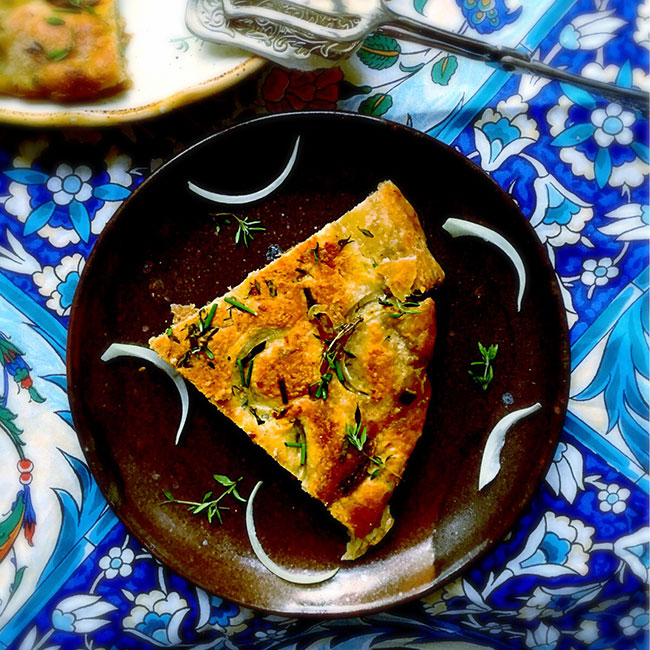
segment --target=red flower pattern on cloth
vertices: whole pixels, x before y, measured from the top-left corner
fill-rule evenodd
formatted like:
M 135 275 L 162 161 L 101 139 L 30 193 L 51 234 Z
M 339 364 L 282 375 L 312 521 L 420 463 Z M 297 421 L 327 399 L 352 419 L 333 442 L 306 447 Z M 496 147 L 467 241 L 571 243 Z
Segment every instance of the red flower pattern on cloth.
M 340 69 L 336 68 L 305 72 L 274 67 L 264 81 L 261 91 L 261 95 L 269 112 L 276 113 L 294 110 L 313 109 L 334 109 L 339 96 L 339 83 L 343 80 L 343 75 Z

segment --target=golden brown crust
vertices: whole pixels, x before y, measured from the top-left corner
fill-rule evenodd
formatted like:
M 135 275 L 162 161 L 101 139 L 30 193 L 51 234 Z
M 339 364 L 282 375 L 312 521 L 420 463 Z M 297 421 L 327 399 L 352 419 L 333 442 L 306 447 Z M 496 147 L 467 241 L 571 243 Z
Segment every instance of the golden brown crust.
M 365 201 L 259 271 L 253 272 L 227 295 L 200 309 L 175 309 L 177 318 L 168 333 L 150 339 L 150 346 L 208 397 L 215 405 L 302 483 L 303 489 L 323 502 L 354 538 L 377 537 L 379 528 L 391 525 L 385 508 L 422 431 L 431 390 L 426 374 L 435 339 L 435 304 L 425 293 L 442 281 L 445 275 L 428 250 L 416 212 L 392 183 L 386 181 Z M 367 439 L 361 450 L 350 444 L 347 433 L 356 429 L 359 435 L 365 430 Z M 228 303 L 232 298 L 255 314 Z
M 35 98 L 48 98 L 58 101 L 76 101 L 93 99 L 120 91 L 129 85 L 123 53 L 124 48 L 123 25 L 117 14 L 115 0 L 81 0 L 80 6 L 68 0 L 5 0 L 0 11 L 0 93 Z

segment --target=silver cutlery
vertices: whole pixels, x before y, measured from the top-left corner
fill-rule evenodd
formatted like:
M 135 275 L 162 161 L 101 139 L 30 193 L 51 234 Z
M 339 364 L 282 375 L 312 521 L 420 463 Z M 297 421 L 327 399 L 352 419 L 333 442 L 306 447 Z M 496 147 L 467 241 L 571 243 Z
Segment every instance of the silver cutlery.
M 642 90 L 622 87 L 588 78 L 532 59 L 529 53 L 513 48 L 492 45 L 486 42 L 437 28 L 422 20 L 396 12 L 389 5 L 389 0 L 242 0 L 189 0 L 186 15 L 187 28 L 202 39 L 241 47 L 288 67 L 303 69 L 331 67 L 352 54 L 361 46 L 366 36 L 377 30 L 392 37 L 438 48 L 444 51 L 484 62 L 510 72 L 529 73 L 586 89 L 607 99 L 648 113 L 650 95 Z

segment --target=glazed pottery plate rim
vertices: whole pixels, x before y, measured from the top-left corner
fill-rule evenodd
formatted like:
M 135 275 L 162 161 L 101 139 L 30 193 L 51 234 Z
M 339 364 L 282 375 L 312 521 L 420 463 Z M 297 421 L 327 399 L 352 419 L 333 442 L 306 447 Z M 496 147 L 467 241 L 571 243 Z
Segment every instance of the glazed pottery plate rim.
M 267 60 L 235 47 L 202 41 L 189 32 L 185 24 L 185 3 L 177 0 L 118 0 L 118 8 L 125 25 L 126 40 L 125 51 L 126 64 L 131 85 L 117 94 L 76 102 L 59 102 L 47 99 L 33 99 L 0 94 L 0 123 L 28 126 L 55 127 L 68 126 L 79 127 L 115 125 L 152 118 L 216 94 L 224 92 L 267 65 Z
M 373 124 L 381 129 L 390 129 L 407 138 L 417 138 L 424 141 L 433 141 L 448 155 L 454 156 L 457 160 L 489 180 L 495 191 L 510 207 L 520 214 L 526 228 L 534 234 L 532 227 L 524 217 L 510 196 L 490 177 L 474 163 L 449 146 L 409 127 L 380 118 L 339 111 L 303 111 L 292 113 L 265 115 L 237 124 L 210 135 L 181 152 L 150 175 L 120 207 L 97 240 L 88 258 L 86 268 L 92 268 L 94 258 L 98 255 L 104 239 L 117 225 L 123 212 L 128 211 L 130 203 L 145 192 L 158 176 L 174 172 L 174 168 L 181 161 L 206 147 L 210 147 L 212 142 L 226 135 L 259 127 L 266 128 L 275 122 L 288 123 L 301 121 L 336 120 L 359 121 L 359 124 Z M 308 617 L 348 616 L 371 613 L 421 597 L 434 588 L 440 586 L 458 574 L 496 544 L 512 527 L 522 513 L 523 508 L 510 516 L 506 527 L 499 535 L 475 546 L 472 553 L 467 554 L 428 584 L 419 584 L 409 591 L 394 594 L 389 600 L 372 605 L 356 605 L 336 606 L 332 604 L 322 609 L 294 610 L 289 611 L 285 608 L 275 609 L 271 606 L 261 606 L 234 598 L 227 593 L 221 593 L 217 585 L 202 584 L 200 578 L 195 575 L 189 576 L 172 562 L 166 562 L 170 567 L 192 581 L 209 590 L 214 591 L 243 605 L 275 614 Z M 558 353 L 562 356 L 563 368 L 568 372 L 568 328 L 557 285 L 553 285 L 550 290 L 557 303 L 560 332 L 565 347 Z M 71 312 L 68 339 L 68 354 L 74 346 L 83 327 L 76 317 L 77 309 L 77 296 L 82 295 L 85 274 L 82 274 Z M 76 425 L 77 398 L 74 386 L 74 372 L 69 362 L 67 366 L 71 408 Z M 545 459 L 545 469 L 535 477 L 532 495 L 537 490 L 552 459 L 550 451 Z M 101 466 L 101 461 L 94 453 L 85 455 L 93 475 Z M 568 373 L 563 387 L 564 394 L 559 396 L 563 419 L 568 400 Z M 156 546 L 142 530 L 133 533 L 146 548 Z M 134 524 L 118 509 L 116 513 L 130 531 Z M 562 430 L 561 425 L 555 435 L 552 447 L 556 446 Z M 89 433 L 77 429 L 83 449 L 83 438 Z M 549 258 L 543 258 L 547 267 L 552 269 Z M 105 495 L 106 486 L 99 483 L 100 488 Z M 533 498 L 531 494 L 524 506 Z

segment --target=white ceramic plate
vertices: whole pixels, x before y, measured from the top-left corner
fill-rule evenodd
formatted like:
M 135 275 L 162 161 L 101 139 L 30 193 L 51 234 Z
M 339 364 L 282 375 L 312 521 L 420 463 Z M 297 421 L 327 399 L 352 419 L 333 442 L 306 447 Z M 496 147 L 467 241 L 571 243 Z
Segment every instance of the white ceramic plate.
M 190 34 L 186 29 L 184 19 L 186 0 L 119 0 L 120 11 L 126 22 L 126 31 L 130 38 L 126 52 L 129 74 L 133 83 L 131 88 L 115 96 L 88 103 L 64 104 L 0 96 L 0 122 L 30 125 L 54 126 L 75 125 L 104 125 L 151 117 L 224 90 L 265 65 L 263 60 L 238 49 L 204 42 Z

